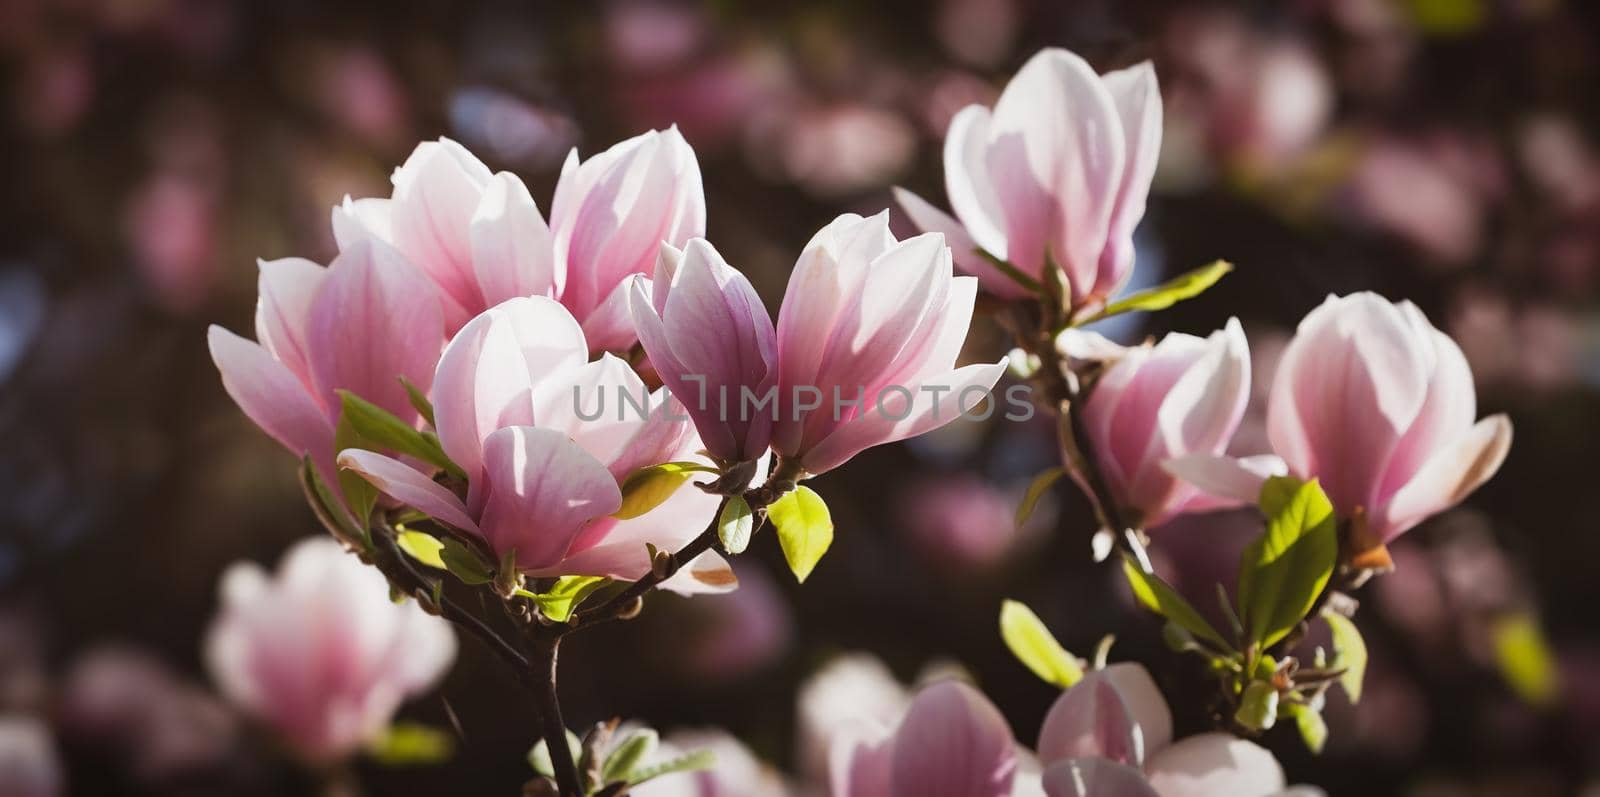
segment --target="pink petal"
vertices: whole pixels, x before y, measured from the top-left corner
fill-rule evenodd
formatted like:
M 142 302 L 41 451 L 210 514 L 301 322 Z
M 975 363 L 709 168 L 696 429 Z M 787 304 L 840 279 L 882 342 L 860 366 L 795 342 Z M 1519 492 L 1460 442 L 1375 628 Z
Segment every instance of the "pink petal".
M 637 335 L 628 305 L 632 282 L 625 279 L 615 285 L 602 301 L 583 321 L 583 331 L 593 352 L 627 352 L 637 340 Z
M 314 390 L 306 336 L 311 306 L 327 275 L 326 268 L 301 258 L 286 258 L 272 261 L 258 261 L 260 274 L 258 279 L 259 293 L 256 315 L 257 340 L 276 359 L 296 375 L 309 392 Z
M 1060 761 L 1048 767 L 1043 774 L 1043 787 L 1047 797 L 1160 797 L 1136 768 L 1100 758 L 1080 758 Z
M 332 229 L 337 246 L 341 251 L 368 237 L 375 237 L 387 243 L 393 243 L 390 199 L 384 198 L 373 198 L 353 199 L 346 195 L 342 204 L 334 207 L 331 214 Z
M 1126 161 L 1111 218 L 1106 246 L 1101 257 L 1095 290 L 1100 296 L 1111 297 L 1126 281 L 1134 264 L 1133 234 L 1145 211 L 1147 197 L 1159 155 L 1162 133 L 1162 101 L 1153 64 L 1147 61 L 1128 68 L 1107 73 L 1102 80 L 1118 111 L 1125 140 Z
M 484 537 L 499 555 L 514 551 L 519 567 L 531 570 L 553 566 L 565 556 L 573 541 L 590 521 L 613 513 L 621 506 L 621 495 L 615 480 L 603 465 L 560 432 L 514 425 L 494 432 L 484 441 L 485 502 L 480 525 Z
M 918 228 L 925 232 L 942 234 L 951 248 L 956 267 L 980 279 L 984 288 L 994 294 L 1007 299 L 1024 298 L 1030 295 L 1027 290 L 994 266 L 988 259 L 977 253 L 978 246 L 969 233 L 958 221 L 911 192 L 895 186 L 894 191 L 895 199 L 905 213 Z
M 1438 450 L 1395 495 L 1387 506 L 1379 508 L 1373 530 L 1386 543 L 1428 517 L 1457 504 L 1496 473 L 1508 453 L 1512 438 L 1512 427 L 1507 415 L 1497 414 L 1483 419 L 1454 441 Z
M 961 221 L 974 246 L 982 248 L 997 258 L 1004 259 L 1008 257 L 1006 226 L 1001 203 L 990 178 L 988 160 L 991 138 L 990 133 L 991 115 L 987 108 L 975 105 L 961 109 L 952 119 L 948 129 L 943 152 L 947 193 L 954 213 Z
M 391 203 L 394 245 L 403 252 L 438 285 L 446 296 L 470 314 L 486 305 L 477 287 L 472 264 L 471 221 L 491 176 L 489 170 L 463 147 L 452 140 L 442 138 L 436 142 L 423 142 L 394 174 L 395 191 Z
M 1010 794 L 1018 762 L 1014 741 L 1005 718 L 979 691 L 959 681 L 943 681 L 925 688 L 916 696 L 894 739 L 890 765 L 891 794 L 897 797 L 948 794 L 970 797 L 1005 797 Z
M 1074 301 L 1080 301 L 1092 292 L 1125 166 L 1125 141 L 1116 107 L 1100 78 L 1083 59 L 1067 51 L 1051 47 L 1032 57 L 1009 83 L 995 107 L 990 124 L 988 159 L 990 175 L 1006 221 L 1009 260 L 1028 273 L 1041 273 L 1047 251 L 1071 280 Z
M 1433 327 L 1411 302 L 1401 302 L 1400 309 L 1405 313 L 1415 335 L 1426 342 L 1434 355 L 1426 400 L 1415 421 L 1405 433 L 1386 464 L 1377 502 L 1381 503 L 1405 485 L 1437 450 L 1464 434 L 1473 424 L 1476 413 L 1475 387 L 1469 365 L 1459 347 L 1447 336 Z
M 1146 766 L 1146 775 L 1151 785 L 1161 797 L 1215 797 L 1222 794 L 1231 797 L 1268 797 L 1285 787 L 1283 770 L 1271 753 L 1254 743 L 1218 731 L 1187 737 L 1155 755 Z
M 380 491 L 394 499 L 421 511 L 438 520 L 460 529 L 476 533 L 479 526 L 466 514 L 466 507 L 456 495 L 424 474 L 397 460 L 374 452 L 357 449 L 346 449 L 338 455 L 338 466 L 354 471 Z
M 332 476 L 333 427 L 323 409 L 289 369 L 273 358 L 262 346 L 242 338 L 214 324 L 208 331 L 208 344 L 212 358 L 221 373 L 224 389 L 245 414 L 258 426 L 291 452 L 303 456 L 309 454 L 324 467 L 324 478 Z
M 861 415 L 841 426 L 810 449 L 802 459 L 805 470 L 814 476 L 839 466 L 864 449 L 917 436 L 936 429 L 961 417 L 963 411 L 981 414 L 979 392 L 986 394 L 1005 372 L 1006 362 L 1002 359 L 999 363 L 970 365 L 906 386 L 913 396 L 909 405 L 900 391 L 882 391 L 883 405 L 879 407 L 875 396 L 865 397 L 873 406 L 863 408 Z M 933 387 L 942 388 L 937 393 L 929 391 Z M 824 410 L 828 409 L 828 399 L 824 398 Z
M 1090 672 L 1077 684 L 1065 691 L 1054 703 L 1047 714 L 1040 732 L 1038 750 L 1039 759 L 1048 766 L 1058 761 L 1087 757 L 1102 758 L 1133 766 L 1141 766 L 1145 757 L 1145 743 L 1142 731 L 1135 721 L 1131 711 L 1114 683 L 1099 672 Z
M 828 751 L 829 784 L 832 797 L 891 797 L 891 761 L 894 739 L 886 729 L 867 729 L 862 728 L 836 732 Z
M 559 296 L 565 276 L 564 271 L 555 268 L 551 234 L 534 201 L 522 181 L 510 173 L 500 172 L 489 181 L 470 223 L 471 258 L 475 277 L 485 307 L 491 307 L 509 299 L 526 296 Z
M 1211 507 L 1220 509 L 1229 506 L 1252 505 L 1258 503 L 1262 486 L 1267 477 L 1287 475 L 1289 469 L 1281 459 L 1273 455 L 1261 455 L 1239 458 L 1209 454 L 1193 454 L 1164 461 L 1163 467 L 1176 477 L 1198 488 L 1201 492 L 1218 499 Z
M 739 582 L 729 563 L 715 551 L 707 551 L 691 561 L 689 565 L 661 584 L 661 588 L 685 596 L 712 594 L 725 594 L 738 589 Z
M 407 421 L 418 417 L 399 378 L 404 377 L 424 392 L 431 385 L 445 334 L 438 297 L 429 282 L 393 249 L 373 238 L 356 243 L 336 257 L 310 310 L 307 336 L 312 374 L 323 402 L 335 415 L 341 402 L 335 391 L 344 388 Z
M 481 447 L 487 435 L 504 426 L 532 424 L 534 382 L 579 367 L 587 358 L 588 346 L 575 320 L 558 302 L 542 297 L 525 297 L 504 302 L 473 319 L 452 339 L 439 360 L 433 388 L 436 427 L 444 452 L 473 478 L 482 464 Z

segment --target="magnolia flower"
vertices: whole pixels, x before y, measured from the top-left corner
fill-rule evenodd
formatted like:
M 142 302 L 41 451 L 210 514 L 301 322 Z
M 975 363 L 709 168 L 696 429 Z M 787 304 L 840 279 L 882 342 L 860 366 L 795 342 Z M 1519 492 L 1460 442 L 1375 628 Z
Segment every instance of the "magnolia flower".
M 444 674 L 456 654 L 456 641 L 447 622 L 422 612 L 415 604 L 392 602 L 386 579 L 328 538 L 311 538 L 296 544 L 284 557 L 275 576 L 252 563 L 235 563 L 221 580 L 222 607 L 206 638 L 205 655 L 214 679 L 226 698 L 272 730 L 308 761 L 324 763 L 349 755 L 384 731 L 402 701 L 426 690 Z
M 699 751 L 711 751 L 715 763 L 708 769 L 692 772 L 665 775 L 631 788 L 629 794 L 639 797 L 781 797 L 789 793 L 779 775 L 755 756 L 745 744 L 727 731 L 714 729 L 676 731 L 668 735 L 642 765 L 648 766 Z
M 312 457 L 325 481 L 333 484 L 334 431 L 342 408 L 336 390 L 347 389 L 410 423 L 419 419 L 399 378 L 427 390 L 445 338 L 440 302 L 428 280 L 393 249 L 379 241 L 362 241 L 345 248 L 326 269 L 299 257 L 261 262 L 256 320 L 257 342 L 251 342 L 213 324 L 207 342 L 227 392 L 250 419 L 294 454 Z
M 829 777 L 831 749 L 840 734 L 880 735 L 894 726 L 910 705 L 911 695 L 882 661 L 868 653 L 849 653 L 835 658 L 805 680 L 797 692 L 796 711 L 798 768 L 803 776 L 814 782 Z
M 975 278 L 952 276 L 951 253 L 940 234 L 926 234 L 899 242 L 889 233 L 887 211 L 866 219 L 846 213 L 817 233 L 797 261 L 780 312 L 777 330 L 779 361 L 778 419 L 772 433 L 772 449 L 813 475 L 833 469 L 866 448 L 926 433 L 979 406 L 1005 369 L 1005 361 L 954 368 L 971 320 L 977 286 Z
M 566 161 L 552 201 L 551 222 L 556 260 L 566 265 L 567 282 L 560 298 L 578 320 L 596 351 L 625 349 L 635 341 L 628 304 L 629 276 L 651 271 L 661 242 L 680 247 L 705 233 L 705 206 L 701 175 L 695 154 L 675 126 L 663 131 L 651 131 L 622 142 L 580 164 L 575 150 Z
M 1472 374 L 1459 348 L 1408 301 L 1395 304 L 1369 292 L 1331 297 L 1305 317 L 1281 359 L 1269 399 L 1268 424 L 1272 447 L 1296 478 L 1317 478 L 1341 519 L 1360 518 L 1356 526 L 1358 553 L 1388 542 L 1430 516 L 1456 504 L 1494 474 L 1503 461 L 1511 441 L 1511 422 L 1500 413 L 1474 423 L 1476 404 Z M 1254 502 L 1260 493 L 1260 472 L 1223 457 L 1198 455 L 1173 461 L 1173 472 L 1212 494 Z
M 1253 743 L 1224 733 L 1206 733 L 1173 742 L 1171 711 L 1146 670 L 1138 664 L 1126 663 L 1087 673 L 1079 683 L 1065 691 L 1048 712 L 1040 732 L 1038 757 L 1044 766 L 1043 788 L 1048 797 L 1263 797 L 1284 794 L 1285 780 L 1281 767 L 1269 752 Z
M 704 232 L 704 200 L 696 157 L 676 129 L 651 131 L 621 143 L 581 164 L 573 150 L 556 187 L 548 225 L 523 182 L 508 172 L 494 173 L 460 144 L 448 139 L 421 143 L 393 177 L 393 197 L 349 200 L 333 210 L 334 233 L 341 249 L 373 236 L 392 244 L 427 273 L 443 295 L 450 330 L 507 299 L 535 295 L 560 299 L 578 317 L 595 350 L 622 350 L 632 345 L 634 338 L 625 289 L 628 276 L 647 271 L 662 240 L 677 246 Z
M 1007 722 L 997 709 L 976 689 L 960 681 L 944 680 L 922 689 L 897 727 L 891 732 L 840 734 L 830 754 L 831 786 L 833 797 L 917 797 L 934 794 L 961 795 L 965 797 L 1008 797 L 1013 793 L 1020 757 Z
M 1023 298 L 1028 292 L 981 256 L 978 249 L 1007 262 L 1042 284 L 1049 265 L 1061 269 L 1069 284 L 1074 308 L 1102 303 L 1125 283 L 1133 267 L 1133 231 L 1142 217 L 1161 142 L 1162 106 L 1154 69 L 1148 62 L 1100 76 L 1080 57 L 1063 49 L 1040 50 L 1011 80 L 992 110 L 974 104 L 952 118 L 944 148 L 947 193 L 955 219 L 913 194 L 897 189 L 897 198 L 905 212 L 924 230 L 943 232 L 956 250 L 956 262 L 963 270 L 981 277 L 985 289 L 1004 298 Z
M 696 238 L 681 251 L 663 243 L 655 268 L 653 296 L 649 282 L 636 276 L 631 297 L 632 319 L 652 366 L 675 396 L 685 403 L 707 451 L 716 459 L 730 463 L 755 460 L 766 454 L 777 405 L 769 395 L 776 387 L 777 371 L 775 333 L 769 314 L 746 277 L 727 264 L 707 240 Z M 770 405 L 764 412 L 758 405 L 764 400 Z
M 1193 454 L 1221 455 L 1244 414 L 1250 391 L 1250 359 L 1246 339 L 1237 319 L 1230 319 L 1225 328 L 1204 339 L 1186 334 L 1169 334 L 1154 346 L 1130 348 L 1098 379 L 1084 406 L 1084 421 L 1094 456 L 1112 494 L 1130 523 L 1143 527 L 1156 527 L 1181 513 L 1207 507 L 1208 501 L 1195 487 L 1174 477 L 1162 466 L 1168 459 Z
M 640 467 L 693 458 L 700 445 L 679 406 L 659 390 L 652 394 L 623 360 L 608 354 L 589 362 L 589 345 L 575 318 L 557 302 L 540 296 L 509 300 L 476 317 L 450 341 L 439 361 L 432 392 L 438 438 L 445 453 L 468 474 L 469 484 L 466 500 L 401 461 L 370 451 L 349 448 L 340 454 L 339 465 L 359 473 L 381 491 L 445 523 L 481 537 L 499 557 L 513 556 L 519 569 L 532 576 L 597 575 L 636 580 L 650 569 L 646 542 L 666 551 L 681 548 L 705 526 L 718 506 L 717 497 L 692 488 L 681 489 L 648 513 L 625 521 L 610 516 L 622 506 L 621 484 Z M 688 568 L 681 588 L 732 588 L 732 572 L 714 552 L 707 552 Z

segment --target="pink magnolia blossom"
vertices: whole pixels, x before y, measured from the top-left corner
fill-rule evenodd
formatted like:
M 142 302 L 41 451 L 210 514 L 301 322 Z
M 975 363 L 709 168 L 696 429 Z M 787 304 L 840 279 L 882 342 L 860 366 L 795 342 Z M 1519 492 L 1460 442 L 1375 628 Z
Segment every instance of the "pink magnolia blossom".
M 887 211 L 867 219 L 846 213 L 817 233 L 802 253 L 788 285 L 776 328 L 779 359 L 778 420 L 773 429 L 772 449 L 813 475 L 833 469 L 866 448 L 919 435 L 944 425 L 979 405 L 1005 369 L 1005 362 L 953 367 L 970 325 L 977 287 L 975 278 L 952 276 L 951 252 L 941 235 L 929 233 L 898 242 L 889 232 Z
M 1496 472 L 1510 447 L 1511 421 L 1499 414 L 1477 421 L 1474 384 L 1468 364 L 1454 341 L 1436 329 L 1411 302 L 1393 303 L 1370 292 L 1329 298 L 1303 320 L 1281 359 L 1269 399 L 1268 422 L 1271 445 L 1296 478 L 1317 478 L 1341 518 L 1363 518 L 1366 536 L 1356 543 L 1372 545 L 1389 542 L 1428 517 L 1457 504 Z M 1261 474 L 1224 457 L 1196 455 L 1172 461 L 1173 472 L 1212 494 L 1253 502 L 1258 498 Z
M 629 275 L 648 272 L 662 241 L 677 245 L 704 233 L 705 208 L 696 155 L 675 128 L 638 135 L 582 162 L 571 151 L 555 190 L 548 224 L 521 179 L 507 172 L 494 173 L 463 146 L 449 139 L 421 143 L 393 176 L 394 192 L 390 198 L 349 199 L 333 211 L 334 232 L 341 249 L 372 236 L 390 243 L 423 270 L 442 292 L 450 331 L 455 331 L 476 315 L 510 298 L 541 295 L 561 300 L 579 320 L 594 350 L 625 350 L 635 341 L 625 292 Z
M 631 299 L 632 319 L 645 350 L 661 379 L 687 407 L 707 451 L 715 458 L 730 463 L 756 460 L 767 452 L 776 405 L 775 401 L 764 411 L 755 405 L 777 386 L 777 358 L 774 326 L 759 296 L 744 275 L 732 268 L 706 240 L 696 238 L 682 252 L 664 243 L 655 268 L 653 295 L 645 279 L 636 276 Z
M 419 418 L 399 378 L 403 377 L 424 391 L 429 387 L 445 336 L 439 298 L 428 280 L 392 248 L 378 241 L 362 241 L 344 249 L 326 269 L 299 257 L 260 262 L 255 343 L 213 324 L 208 333 L 209 348 L 227 392 L 250 419 L 291 452 L 313 458 L 325 481 L 333 485 L 334 432 L 342 407 L 338 389 L 350 391 L 409 422 Z
M 1269 752 L 1255 744 L 1224 733 L 1206 733 L 1172 742 L 1172 713 L 1150 676 L 1140 664 L 1124 663 L 1087 673 L 1082 681 L 1065 691 L 1048 712 L 1040 732 L 1038 757 L 1043 766 L 1042 785 L 1048 797 L 1262 797 L 1285 794 L 1285 779 L 1281 766 Z
M 1162 107 L 1155 71 L 1148 62 L 1100 76 L 1077 54 L 1051 47 L 1037 53 L 1012 79 L 992 110 L 976 105 L 965 108 L 951 122 L 944 148 L 946 187 L 954 218 L 907 191 L 896 192 L 903 210 L 924 230 L 943 232 L 956 250 L 956 264 L 981 278 L 986 289 L 1004 298 L 1024 297 L 1027 292 L 975 251 L 980 248 L 1043 283 L 1046 267 L 1052 263 L 1063 271 L 1070 285 L 1074 308 L 1101 303 L 1125 283 L 1133 267 L 1133 232 L 1143 214 L 1161 143 Z
M 1013 792 L 1020 756 L 1006 719 L 979 691 L 961 681 L 943 680 L 921 690 L 893 733 L 867 734 L 840 734 L 830 755 L 833 797 L 917 797 L 938 794 L 961 795 L 965 797 L 1009 797 Z
M 385 729 L 402 701 L 423 692 L 439 680 L 454 659 L 457 644 L 448 623 L 425 613 L 413 603 L 393 603 L 385 578 L 327 538 L 310 538 L 295 545 L 285 556 L 274 576 L 252 563 L 237 563 L 224 574 L 221 585 L 222 607 L 206 638 L 206 660 L 221 691 L 232 703 L 271 729 L 308 761 L 324 763 L 353 753 Z
M 1182 512 L 1215 507 L 1197 488 L 1176 478 L 1162 466 L 1168 459 L 1194 454 L 1222 455 L 1242 419 L 1250 393 L 1251 363 L 1246 338 L 1237 320 L 1232 318 L 1224 328 L 1205 338 L 1173 333 L 1155 345 L 1127 349 L 1096 383 L 1083 408 L 1089 442 L 1108 486 L 1129 522 L 1144 527 L 1159 526 Z
M 518 568 L 533 576 L 584 574 L 636 579 L 649 570 L 646 542 L 668 551 L 682 547 L 704 527 L 718 506 L 718 498 L 687 486 L 649 512 L 627 521 L 609 517 L 622 506 L 621 484 L 638 468 L 692 458 L 700 445 L 680 406 L 659 390 L 652 394 L 625 362 L 609 353 L 591 362 L 582 328 L 562 305 L 545 297 L 522 297 L 491 308 L 466 325 L 445 348 L 432 383 L 437 433 L 444 452 L 469 475 L 466 501 L 406 463 L 369 451 L 348 448 L 339 455 L 339 465 L 357 472 L 383 492 L 450 525 L 479 536 L 501 557 L 514 553 Z M 714 552 L 706 553 L 681 575 L 683 588 L 732 588 L 732 572 Z

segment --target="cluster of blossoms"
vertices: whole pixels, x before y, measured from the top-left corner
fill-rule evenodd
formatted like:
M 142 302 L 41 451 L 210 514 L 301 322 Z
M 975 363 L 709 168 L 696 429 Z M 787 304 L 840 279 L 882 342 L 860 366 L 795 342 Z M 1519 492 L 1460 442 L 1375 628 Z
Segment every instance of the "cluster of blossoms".
M 1051 412 L 1062 412 L 1064 465 L 1142 558 L 1142 531 L 1188 512 L 1259 503 L 1271 519 L 1270 476 L 1318 483 L 1335 517 L 1313 549 L 1304 607 L 1284 622 L 1249 608 L 1234 641 L 1179 616 L 1169 598 L 1153 602 L 1246 676 L 1226 696 L 1231 701 L 1317 706 L 1333 670 L 1294 686 L 1295 660 L 1261 657 L 1310 611 L 1336 565 L 1365 573 L 1388 567 L 1385 543 L 1461 499 L 1495 473 L 1511 442 L 1503 415 L 1477 421 L 1472 378 L 1460 350 L 1413 306 L 1366 294 L 1331 298 L 1305 318 L 1278 367 L 1267 406 L 1271 454 L 1229 455 L 1252 390 L 1249 345 L 1236 318 L 1206 338 L 1178 333 L 1125 349 L 1080 326 L 1129 309 L 1160 308 L 1204 288 L 1167 287 L 1123 298 L 1162 134 L 1161 96 L 1149 63 L 1102 75 L 1070 52 L 1046 49 L 1026 64 L 991 109 L 970 106 L 953 118 L 944 155 L 951 216 L 904 191 L 899 202 L 925 233 L 897 241 L 886 215 L 843 215 L 816 233 L 799 255 L 775 322 L 748 280 L 705 239 L 705 207 L 696 157 L 676 130 L 646 133 L 562 170 L 547 223 L 519 178 L 490 170 L 453 141 L 425 142 L 395 174 L 392 198 L 347 200 L 332 213 L 339 253 L 327 268 L 296 258 L 261 263 L 256 343 L 213 327 L 210 347 L 228 392 L 252 420 L 306 462 L 354 521 L 345 543 L 360 548 L 367 533 L 397 534 L 420 513 L 456 540 L 492 559 L 483 577 L 506 602 L 538 597 L 531 580 L 608 578 L 688 592 L 727 591 L 737 583 L 721 553 L 737 554 L 768 515 L 815 524 L 820 500 L 797 482 L 839 467 L 864 449 L 925 433 L 959 417 L 990 392 L 1012 358 L 957 367 L 980 290 L 995 296 Z M 1254 743 L 1217 732 L 1172 742 L 1171 712 L 1142 667 L 1120 665 L 1088 673 L 1062 696 L 1042 728 L 1033 775 L 999 712 L 973 688 L 951 681 L 924 689 L 897 724 L 840 731 L 831 761 L 836 795 L 1271 795 L 1285 787 L 1277 762 Z M 296 739 L 312 757 L 336 755 L 375 732 L 400 698 L 428 683 L 451 658 L 441 626 L 412 607 L 384 607 L 383 579 L 350 559 L 335 566 L 332 543 L 295 551 L 275 588 L 254 572 L 231 573 L 211 656 L 229 693 Z M 315 628 L 352 637 L 284 645 L 323 587 L 345 602 Z M 401 429 L 384 446 L 351 431 L 353 399 Z M 795 543 L 810 553 L 789 562 L 802 580 L 832 536 Z M 696 490 L 663 476 L 687 471 L 714 475 Z M 523 607 L 513 609 L 550 627 L 567 621 Z M 432 650 L 389 666 L 393 648 Z M 1310 521 L 1280 534 L 1321 534 Z M 1143 560 L 1147 594 L 1161 585 Z

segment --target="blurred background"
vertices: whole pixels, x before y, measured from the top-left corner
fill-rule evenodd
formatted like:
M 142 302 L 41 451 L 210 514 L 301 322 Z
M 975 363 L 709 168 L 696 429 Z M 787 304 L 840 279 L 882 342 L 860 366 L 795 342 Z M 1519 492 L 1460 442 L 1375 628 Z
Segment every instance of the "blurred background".
M 543 209 L 569 148 L 587 155 L 647 128 L 678 124 L 702 160 L 711 239 L 776 308 L 795 255 L 814 230 L 842 211 L 878 212 L 901 184 L 944 206 L 939 147 L 948 118 L 967 103 L 992 103 L 1007 76 L 1040 46 L 1069 46 L 1103 70 L 1153 58 L 1167 103 L 1164 148 L 1138 250 L 1137 284 L 1227 257 L 1238 270 L 1202 298 L 1107 331 L 1127 341 L 1173 329 L 1203 334 L 1239 314 L 1251 338 L 1260 396 L 1293 324 L 1327 294 L 1367 289 L 1414 301 L 1461 344 L 1477 377 L 1480 412 L 1509 411 L 1518 437 L 1502 473 L 1465 504 L 1406 535 L 1393 552 L 1400 569 L 1359 594 L 1373 660 L 1359 712 L 1331 697 L 1329 749 L 1313 758 L 1288 728 L 1266 736 L 1291 776 L 1339 795 L 1574 795 L 1600 781 L 1600 533 L 1591 510 L 1600 422 L 1600 5 L 1586 0 L 1315 0 L 1230 4 L 1140 0 L 757 3 L 349 2 L 206 0 L 0 0 L 5 123 L 0 128 L 0 765 L 54 771 L 70 794 L 310 794 L 315 784 L 215 697 L 199 651 L 224 566 L 241 558 L 272 564 L 291 542 L 319 531 L 295 485 L 294 462 L 226 399 L 204 346 L 206 324 L 249 330 L 258 258 L 332 256 L 329 209 L 345 195 L 388 195 L 387 177 L 419 140 L 450 135 L 496 168 L 521 173 Z M 1007 654 L 995 628 L 1001 599 L 1023 599 L 1080 655 L 1114 632 L 1113 658 L 1145 660 L 1173 701 L 1181 733 L 1206 723 L 1199 666 L 1162 648 L 1156 623 L 1132 609 L 1116 569 L 1091 562 L 1089 507 L 1065 484 L 1022 530 L 1011 519 L 1024 485 L 1055 458 L 1047 426 L 958 423 L 913 445 L 878 448 L 817 482 L 839 526 L 833 551 L 801 590 L 767 538 L 737 562 L 744 588 L 730 598 L 654 599 L 642 618 L 577 639 L 564 650 L 562 691 L 573 726 L 621 714 L 664 728 L 725 726 L 776 768 L 803 771 L 795 692 L 831 655 L 867 649 L 904 682 L 931 664 L 966 668 L 1031 746 L 1054 693 Z M 403 709 L 404 718 L 465 730 L 449 763 L 400 769 L 358 764 L 368 794 L 517 793 L 534 731 L 511 677 L 466 639 L 443 688 Z M 1159 567 L 1193 595 L 1208 596 L 1257 527 L 1248 513 L 1184 519 L 1156 532 Z M 997 329 L 979 321 L 967 357 L 995 358 L 1006 347 Z M 1241 430 L 1240 449 L 1262 446 L 1260 418 Z

